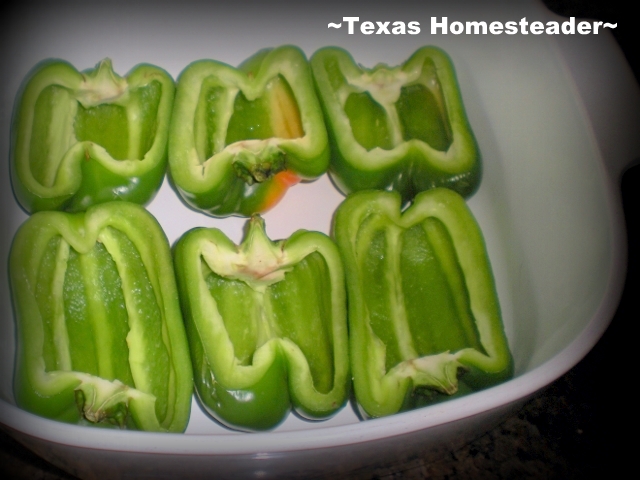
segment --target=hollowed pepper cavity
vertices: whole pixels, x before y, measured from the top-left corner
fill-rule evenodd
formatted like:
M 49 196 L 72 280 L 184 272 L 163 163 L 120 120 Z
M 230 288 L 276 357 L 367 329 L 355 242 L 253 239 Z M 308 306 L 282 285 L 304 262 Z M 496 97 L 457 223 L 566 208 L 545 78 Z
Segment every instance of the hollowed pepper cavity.
M 201 60 L 188 65 L 179 77 L 169 143 L 169 166 L 172 179 L 185 202 L 195 209 L 216 217 L 235 215 L 246 216 L 267 211 L 283 197 L 289 187 L 301 181 L 313 180 L 323 174 L 328 167 L 329 149 L 322 114 L 315 94 L 308 61 L 300 49 L 290 46 L 262 50 L 236 68 L 213 60 Z
M 339 207 L 335 217 L 334 232 L 345 263 L 349 305 L 350 358 L 356 398 L 364 417 L 378 417 L 436 402 L 495 384 L 510 377 L 514 368 L 504 332 L 494 282 L 480 229 L 461 196 L 448 189 L 438 188 L 420 193 L 406 211 L 401 212 L 401 196 L 396 192 L 368 191 L 351 194 Z
M 392 67 L 382 64 L 369 69 L 359 66 L 345 50 L 333 46 L 317 50 L 310 61 L 318 94 L 324 113 L 332 151 L 332 158 L 329 172 L 336 186 L 344 193 L 368 189 L 396 190 L 400 193 L 404 204 L 412 200 L 417 193 L 434 187 L 447 187 L 467 197 L 474 192 L 480 181 L 481 167 L 479 150 L 466 116 L 453 65 L 446 53 L 434 47 L 421 47 L 402 66 Z
M 17 325 L 18 349 L 14 390 L 18 406 L 41 416 L 73 423 L 157 431 L 183 432 L 189 420 L 193 383 L 187 341 L 181 315 L 168 241 L 155 219 L 140 206 L 126 202 L 110 202 L 91 207 L 86 213 L 38 212 L 28 219 L 15 236 L 10 255 L 10 279 Z
M 173 79 L 160 68 L 144 64 L 134 67 L 124 78 L 114 73 L 110 59 L 105 59 L 93 69 L 81 73 L 65 61 L 49 60 L 38 65 L 28 78 L 20 94 L 12 126 L 11 172 L 13 189 L 20 204 L 30 213 L 45 210 L 83 211 L 92 205 L 114 200 L 124 200 L 141 204 L 149 202 L 160 187 L 167 169 L 167 139 L 175 88 Z
M 347 401 L 350 381 L 349 375 L 344 273 L 337 248 L 330 238 L 318 232 L 298 231 L 288 239 L 274 242 L 267 238 L 263 220 L 256 215 L 249 220 L 248 230 L 242 244 L 236 247 L 220 230 L 200 228 L 187 232 L 175 247 L 175 264 L 195 374 L 196 393 L 205 410 L 222 423 L 232 428 L 249 431 L 270 429 L 278 425 L 293 407 L 302 416 L 313 419 L 326 418 L 339 410 Z

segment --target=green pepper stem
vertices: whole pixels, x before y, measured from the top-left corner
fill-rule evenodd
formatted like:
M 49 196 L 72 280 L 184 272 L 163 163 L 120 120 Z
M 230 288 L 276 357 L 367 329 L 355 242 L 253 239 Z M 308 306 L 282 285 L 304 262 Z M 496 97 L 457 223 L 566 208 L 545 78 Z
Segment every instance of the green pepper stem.
M 77 100 L 86 108 L 98 105 L 104 103 L 111 103 L 127 93 L 127 81 L 115 73 L 113 69 L 111 60 L 107 58 L 99 63 L 96 69 L 89 73 L 83 75 L 83 81 L 76 94 Z
M 237 153 L 233 160 L 233 165 L 236 175 L 243 180 L 249 185 L 256 183 L 262 183 L 276 174 L 286 169 L 286 166 L 283 152 L 277 147 L 272 145 L 268 145 L 261 150 L 256 152 L 248 149 L 242 150 Z
M 412 378 L 414 386 L 424 386 L 433 388 L 445 394 L 452 395 L 456 393 L 458 389 L 458 379 L 457 377 L 458 369 L 464 366 L 458 362 L 458 356 L 447 351 L 436 355 L 429 355 L 417 358 L 410 359 L 399 364 L 389 372 L 389 376 L 395 376 L 403 378 Z

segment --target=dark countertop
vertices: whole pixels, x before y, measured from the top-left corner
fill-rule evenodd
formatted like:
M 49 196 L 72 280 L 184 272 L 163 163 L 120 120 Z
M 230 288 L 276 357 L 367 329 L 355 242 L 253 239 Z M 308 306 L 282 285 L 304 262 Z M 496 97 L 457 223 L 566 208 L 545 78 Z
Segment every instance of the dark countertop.
M 429 463 L 418 457 L 400 464 L 374 465 L 352 474 L 351 479 L 414 479 L 483 478 L 490 479 L 585 478 L 605 474 L 609 477 L 621 474 L 632 461 L 631 442 L 626 438 L 635 415 L 628 415 L 632 411 L 628 380 L 633 375 L 631 359 L 635 345 L 631 327 L 640 317 L 638 298 L 639 263 L 638 204 L 640 188 L 640 165 L 635 165 L 623 176 L 622 191 L 629 236 L 629 264 L 625 289 L 617 312 L 610 326 L 593 350 L 575 367 L 529 401 L 520 409 L 495 428 L 459 450 L 446 453 L 441 460 Z M 609 1 L 545 0 L 551 9 L 566 16 L 588 17 L 620 22 L 614 33 L 638 79 L 638 53 L 629 43 L 638 35 L 632 31 L 633 25 L 625 27 L 622 23 L 626 18 L 616 1 Z M 26 449 L 0 429 L 0 473 L 4 473 L 3 478 L 30 479 L 74 479 Z

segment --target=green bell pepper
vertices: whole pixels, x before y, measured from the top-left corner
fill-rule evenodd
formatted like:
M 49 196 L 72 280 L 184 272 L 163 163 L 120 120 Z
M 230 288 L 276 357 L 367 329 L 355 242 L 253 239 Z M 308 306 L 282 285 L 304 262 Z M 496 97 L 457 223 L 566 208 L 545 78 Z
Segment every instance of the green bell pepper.
M 363 189 L 382 189 L 399 191 L 405 204 L 419 192 L 436 187 L 448 187 L 466 197 L 472 194 L 479 184 L 481 173 L 480 155 L 477 144 L 467 119 L 452 63 L 444 52 L 434 47 L 424 47 L 418 50 L 402 65 L 393 68 L 380 64 L 370 69 L 361 68 L 345 50 L 328 46 L 316 52 L 310 61 L 316 86 L 324 113 L 332 151 L 332 158 L 329 173 L 337 187 L 345 194 Z
M 345 263 L 349 308 L 350 354 L 356 398 L 364 416 L 378 417 L 425 405 L 492 385 L 511 377 L 513 368 L 511 356 L 503 329 L 499 305 L 489 262 L 480 229 L 461 196 L 448 189 L 438 188 L 418 194 L 412 205 L 401 214 L 401 197 L 397 192 L 367 191 L 352 194 L 338 208 L 334 224 L 334 233 Z
M 286 240 L 273 242 L 266 236 L 263 218 L 254 215 L 249 221 L 247 233 L 240 246 L 236 246 L 219 230 L 202 228 L 188 231 L 174 247 L 175 266 L 189 341 L 197 395 L 204 409 L 217 420 L 234 429 L 249 431 L 265 430 L 277 426 L 286 416 L 293 405 L 298 414 L 310 419 L 321 419 L 332 415 L 346 402 L 350 387 L 344 274 L 339 252 L 330 238 L 318 232 L 298 231 Z
M 179 76 L 169 142 L 169 171 L 176 188 L 188 205 L 212 216 L 223 217 L 231 215 L 248 216 L 271 209 L 283 196 L 289 187 L 303 180 L 314 180 L 328 169 L 329 147 L 322 114 L 315 92 L 308 62 L 303 52 L 291 45 L 262 50 L 236 68 L 211 60 L 202 60 L 190 64 Z
M 66 62 L 58 60 L 44 61 L 35 68 L 18 97 L 12 128 L 11 174 L 14 193 L 21 206 L 29 213 L 45 210 L 83 211 L 91 205 L 113 200 L 124 200 L 144 204 L 151 200 L 163 181 L 167 165 L 166 146 L 175 88 L 173 79 L 163 70 L 151 65 L 138 65 L 124 78 L 114 73 L 110 59 L 105 59 L 93 69 L 82 73 Z
M 189 419 L 193 387 L 192 372 L 186 336 L 182 319 L 168 241 L 156 220 L 141 206 L 127 202 L 116 201 L 93 206 L 83 213 L 40 212 L 33 215 L 21 226 L 14 239 L 10 255 L 10 277 L 17 327 L 18 348 L 14 389 L 17 406 L 41 416 L 72 423 L 156 431 L 182 432 Z

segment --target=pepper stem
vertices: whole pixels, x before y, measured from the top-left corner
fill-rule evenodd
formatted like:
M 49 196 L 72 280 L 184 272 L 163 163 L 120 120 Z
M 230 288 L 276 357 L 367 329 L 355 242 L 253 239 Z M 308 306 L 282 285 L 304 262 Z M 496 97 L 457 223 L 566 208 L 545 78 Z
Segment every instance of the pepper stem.
M 233 166 L 237 176 L 244 180 L 249 185 L 256 183 L 261 183 L 278 173 L 285 170 L 285 155 L 278 147 L 270 145 L 260 151 L 256 152 L 246 149 L 237 153 L 233 160 Z
M 452 354 L 447 351 L 440 354 L 432 355 L 411 359 L 403 362 L 394 367 L 389 373 L 395 376 L 412 378 L 415 386 L 423 386 L 432 388 L 448 395 L 456 393 L 458 389 L 458 380 L 457 376 L 459 368 L 465 368 L 458 361 L 458 355 Z
M 266 228 L 264 219 L 259 215 L 252 215 L 247 223 L 244 238 L 241 244 L 241 250 L 249 257 L 259 257 L 263 255 L 256 252 L 269 252 L 272 248 L 273 242 L 268 237 L 266 233 Z
M 123 429 L 129 412 L 128 406 L 129 398 L 128 392 L 129 387 L 116 380 L 111 382 L 96 378 L 91 381 L 82 383 L 76 388 L 75 393 L 76 404 L 81 412 L 85 419 L 92 423 L 107 422 L 118 426 Z
M 240 246 L 240 252 L 244 259 L 244 264 L 243 273 L 249 274 L 249 281 L 246 283 L 259 285 L 264 288 L 283 279 L 285 271 L 281 270 L 283 266 L 284 258 L 281 250 L 278 245 L 268 238 L 266 232 L 264 219 L 258 215 L 253 215 L 248 222 L 245 236 Z
M 116 74 L 113 69 L 111 60 L 107 58 L 99 63 L 94 70 L 84 74 L 82 83 L 76 92 L 76 99 L 86 108 L 106 103 L 112 103 L 127 93 L 127 83 L 126 79 Z

